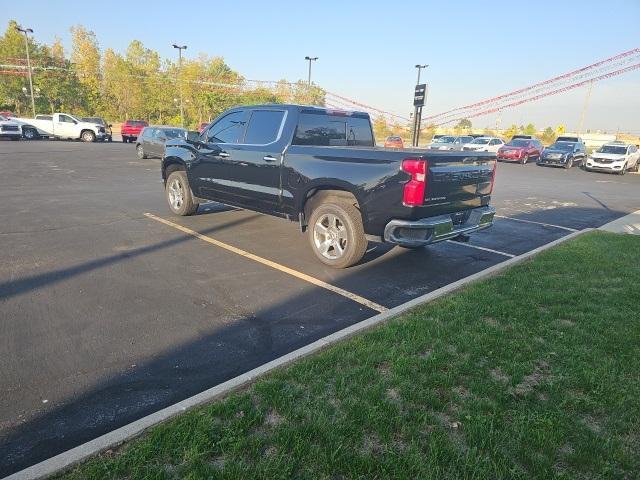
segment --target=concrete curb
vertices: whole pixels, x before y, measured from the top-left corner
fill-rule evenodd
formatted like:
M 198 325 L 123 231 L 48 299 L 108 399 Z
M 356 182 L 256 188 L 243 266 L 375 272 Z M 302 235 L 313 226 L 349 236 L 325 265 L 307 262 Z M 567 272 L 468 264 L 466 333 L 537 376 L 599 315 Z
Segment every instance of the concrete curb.
M 608 231 L 608 232 L 617 233 L 640 235 L 640 209 L 623 217 L 619 218 L 599 227 L 599 230 Z
M 198 406 L 215 400 L 248 385 L 273 370 L 320 351 L 330 346 L 380 324 L 419 305 L 430 302 L 455 291 L 467 285 L 498 274 L 514 265 L 521 263 L 548 249 L 594 229 L 589 228 L 568 235 L 516 257 L 507 260 L 445 286 L 329 335 L 310 344 L 271 361 L 223 383 L 115 430 L 44 461 L 8 476 L 3 480 L 29 480 L 45 478 L 69 468 L 101 452 L 119 445 L 140 435 L 146 430 L 179 414 Z

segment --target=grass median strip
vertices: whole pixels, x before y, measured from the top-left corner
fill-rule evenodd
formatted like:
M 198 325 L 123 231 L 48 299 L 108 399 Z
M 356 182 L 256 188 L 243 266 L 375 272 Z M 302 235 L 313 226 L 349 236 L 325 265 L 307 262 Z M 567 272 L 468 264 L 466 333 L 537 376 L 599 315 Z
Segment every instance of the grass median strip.
M 551 250 L 498 276 L 405 314 L 384 325 L 265 377 L 248 389 L 181 415 L 123 446 L 91 460 L 60 476 L 66 479 L 217 478 L 633 478 L 640 469 L 640 323 L 640 238 L 594 232 Z

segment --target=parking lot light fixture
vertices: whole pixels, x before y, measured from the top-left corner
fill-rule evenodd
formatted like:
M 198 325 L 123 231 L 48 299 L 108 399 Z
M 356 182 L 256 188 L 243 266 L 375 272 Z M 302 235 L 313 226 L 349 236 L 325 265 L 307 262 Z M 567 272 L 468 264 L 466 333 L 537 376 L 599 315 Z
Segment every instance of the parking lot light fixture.
M 308 68 L 308 85 L 310 88 L 311 84 L 311 65 L 312 61 L 317 61 L 319 57 L 315 57 L 305 56 L 305 61 L 306 59 L 309 63 Z
M 179 57 L 178 70 L 176 77 L 176 81 L 179 85 L 180 107 L 181 122 L 181 126 L 184 127 L 184 114 L 183 103 L 182 80 L 181 76 L 182 62 L 182 51 L 187 49 L 187 45 L 178 45 L 174 43 L 172 47 L 178 49 L 179 53 Z
M 23 33 L 25 38 L 25 45 L 26 51 L 28 72 L 28 76 L 30 88 L 32 112 L 34 118 L 36 114 L 35 109 L 35 103 L 33 90 L 32 71 L 30 61 L 29 47 L 28 40 L 28 34 L 34 31 L 30 28 L 24 28 L 17 25 L 15 27 L 17 31 Z

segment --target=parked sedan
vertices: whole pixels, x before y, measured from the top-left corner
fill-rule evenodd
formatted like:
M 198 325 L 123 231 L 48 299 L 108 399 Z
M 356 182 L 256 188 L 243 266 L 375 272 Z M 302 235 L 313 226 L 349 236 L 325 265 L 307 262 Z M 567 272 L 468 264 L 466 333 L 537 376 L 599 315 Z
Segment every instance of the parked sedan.
M 580 142 L 574 142 L 558 141 L 545 149 L 537 163 L 540 165 L 561 166 L 568 169 L 575 165 L 583 165 L 586 157 L 586 150 L 584 144 Z
M 620 142 L 614 142 L 604 145 L 599 149 L 591 154 L 587 159 L 585 169 L 589 171 L 604 171 L 624 175 L 627 170 L 638 171 L 640 164 L 640 153 L 637 146 Z
M 434 139 L 427 147 L 428 149 L 437 150 L 462 150 L 463 145 L 470 143 L 474 138 L 470 136 L 456 136 L 447 135 Z
M 513 139 L 500 148 L 497 153 L 497 157 L 498 161 L 503 161 L 518 162 L 525 165 L 531 159 L 540 160 L 544 148 L 539 140 L 533 139 Z
M 136 146 L 137 155 L 141 160 L 150 157 L 163 158 L 165 144 L 167 140 L 179 138 L 187 139 L 187 130 L 179 127 L 163 126 L 150 126 L 143 129 L 137 139 Z
M 402 138 L 399 136 L 390 136 L 388 137 L 387 137 L 384 143 L 384 147 L 387 148 L 397 148 L 401 149 L 404 148 L 404 144 Z
M 496 153 L 504 144 L 503 140 L 496 137 L 488 137 L 481 137 L 475 138 L 472 142 L 468 143 L 463 146 L 462 150 L 467 151 L 477 151 L 492 152 Z

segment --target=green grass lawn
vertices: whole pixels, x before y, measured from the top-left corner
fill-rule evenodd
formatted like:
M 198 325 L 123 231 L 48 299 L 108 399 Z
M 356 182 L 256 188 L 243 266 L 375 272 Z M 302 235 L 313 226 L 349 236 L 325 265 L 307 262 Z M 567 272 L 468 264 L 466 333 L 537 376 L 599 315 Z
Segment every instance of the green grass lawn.
M 640 238 L 593 232 L 549 251 L 496 277 L 403 315 L 377 328 L 267 376 L 245 391 L 184 414 L 120 448 L 93 459 L 62 476 L 69 479 L 274 478 L 332 479 L 337 478 L 640 478 Z

